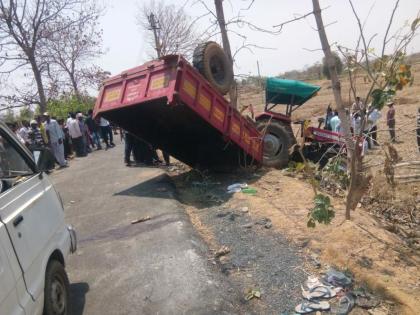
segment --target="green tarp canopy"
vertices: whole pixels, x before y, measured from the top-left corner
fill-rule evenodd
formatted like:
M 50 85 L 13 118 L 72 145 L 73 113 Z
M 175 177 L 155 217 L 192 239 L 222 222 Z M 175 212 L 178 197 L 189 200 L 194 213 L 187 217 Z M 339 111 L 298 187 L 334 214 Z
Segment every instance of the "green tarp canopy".
M 273 104 L 284 104 L 301 105 L 311 98 L 316 92 L 320 90 L 319 86 L 312 85 L 301 81 L 292 80 L 276 78 L 267 78 L 266 85 L 266 102 Z

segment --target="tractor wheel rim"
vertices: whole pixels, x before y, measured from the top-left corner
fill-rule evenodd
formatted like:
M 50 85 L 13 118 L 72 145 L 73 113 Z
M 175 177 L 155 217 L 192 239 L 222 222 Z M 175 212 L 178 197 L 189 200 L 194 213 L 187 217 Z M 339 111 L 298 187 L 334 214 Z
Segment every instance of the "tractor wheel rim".
M 264 155 L 270 157 L 276 156 L 281 149 L 282 145 L 280 141 L 279 142 L 279 138 L 271 134 L 266 134 L 264 138 Z
M 55 278 L 52 283 L 51 286 L 51 294 L 52 306 L 55 314 L 63 314 L 66 306 L 66 292 L 62 283 L 59 278 Z

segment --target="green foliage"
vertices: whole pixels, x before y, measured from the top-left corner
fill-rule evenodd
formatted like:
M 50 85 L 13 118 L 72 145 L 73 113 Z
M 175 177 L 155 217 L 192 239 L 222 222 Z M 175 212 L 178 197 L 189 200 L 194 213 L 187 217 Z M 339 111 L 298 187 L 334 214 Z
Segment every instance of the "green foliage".
M 350 183 L 350 177 L 347 171 L 347 165 L 346 158 L 341 156 L 337 156 L 337 157 L 330 159 L 322 170 L 322 178 L 331 184 L 333 182 L 338 184 L 342 189 L 346 189 Z
M 14 113 L 13 110 L 9 109 L 10 110 L 6 110 L 1 117 L 2 120 L 6 123 L 12 123 L 16 121 L 16 118 Z
M 18 121 L 22 121 L 25 120 L 29 122 L 29 121 L 33 119 L 34 115 L 34 114 L 30 109 L 29 107 L 24 107 L 26 108 L 21 109 L 19 115 L 17 119 Z
M 322 194 L 317 194 L 314 198 L 314 208 L 312 208 L 308 215 L 309 219 L 307 223 L 307 227 L 313 228 L 316 226 L 316 222 L 324 224 L 329 224 L 334 217 L 335 216 L 335 212 L 331 204 L 329 197 Z
M 386 91 L 379 89 L 374 89 L 371 94 L 372 100 L 372 104 L 373 108 L 380 110 L 383 108 L 386 103 L 386 102 L 390 101 L 395 94 L 395 90 L 386 90 Z
M 339 75 L 342 73 L 343 69 L 343 63 L 339 56 L 335 53 L 333 53 L 334 58 L 335 60 L 335 64 L 337 72 L 338 76 Z M 329 79 L 331 79 L 330 73 L 329 72 L 328 65 L 326 61 L 326 58 L 323 58 L 322 67 L 322 69 L 323 75 Z
M 404 53 L 400 52 L 394 59 L 390 59 L 387 55 L 382 58 L 378 58 L 373 64 L 372 68 L 374 72 L 382 77 L 385 83 L 383 88 L 378 88 L 372 91 L 371 98 L 372 96 L 372 106 L 380 110 L 389 101 L 394 97 L 397 91 L 402 90 L 405 86 L 413 84 L 414 80 L 411 70 L 411 66 L 406 63 L 405 57 L 406 57 Z
M 86 113 L 89 109 L 93 109 L 95 102 L 95 98 L 88 96 L 84 96 L 79 99 L 76 96 L 72 95 L 70 96 L 63 96 L 58 99 L 50 100 L 47 105 L 47 110 L 51 117 L 55 117 L 58 119 L 62 118 L 62 119 L 66 118 L 69 112 L 81 112 Z

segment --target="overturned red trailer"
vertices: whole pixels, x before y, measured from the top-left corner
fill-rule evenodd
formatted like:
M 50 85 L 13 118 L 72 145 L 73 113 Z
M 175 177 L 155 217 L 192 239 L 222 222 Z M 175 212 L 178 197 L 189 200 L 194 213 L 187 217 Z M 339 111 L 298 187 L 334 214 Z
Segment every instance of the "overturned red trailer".
M 96 103 L 94 111 L 95 116 L 100 115 L 126 130 L 148 142 L 157 148 L 165 151 L 177 159 L 193 167 L 205 168 L 232 167 L 253 163 L 262 163 L 263 157 L 263 143 L 262 135 L 253 123 L 245 118 L 235 109 L 230 106 L 228 101 L 195 69 L 182 57 L 182 56 L 172 55 L 148 62 L 138 67 L 123 72 L 105 81 Z

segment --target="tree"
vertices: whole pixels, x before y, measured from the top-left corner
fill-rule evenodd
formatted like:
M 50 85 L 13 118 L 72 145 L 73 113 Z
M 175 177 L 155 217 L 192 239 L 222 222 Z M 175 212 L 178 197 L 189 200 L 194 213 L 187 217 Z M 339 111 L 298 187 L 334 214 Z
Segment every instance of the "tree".
M 74 16 L 74 12 L 83 12 L 84 5 L 89 0 L 0 0 L 0 58 L 2 66 L 7 66 L 3 73 L 11 73 L 19 69 L 29 67 L 32 73 L 33 82 L 35 82 L 37 93 L 36 97 L 29 102 L 39 104 L 41 112 L 46 110 L 47 98 L 43 76 L 47 69 L 47 64 L 40 53 L 42 46 L 54 35 L 59 34 L 74 25 L 83 14 Z M 62 24 L 58 24 L 56 28 L 50 27 L 60 20 L 65 22 Z
M 93 3 L 81 12 L 77 12 L 79 16 L 75 19 L 75 23 L 71 24 L 69 17 L 63 17 L 55 21 L 48 26 L 51 31 L 51 35 L 42 48 L 43 59 L 48 60 L 47 73 L 56 94 L 60 94 L 61 90 L 65 91 L 69 89 L 80 99 L 82 94 L 86 94 L 86 89 L 90 87 L 97 87 L 97 77 L 103 78 L 103 70 L 95 65 L 88 66 L 96 58 L 104 54 L 101 48 L 102 42 L 102 30 L 98 29 L 101 10 Z M 63 29 L 60 33 L 53 31 L 56 29 Z M 68 27 L 64 26 L 71 25 Z
M 332 53 L 333 57 L 334 57 L 335 67 L 337 74 L 339 75 L 342 73 L 343 69 L 343 63 L 337 53 Z M 331 79 L 331 78 L 328 65 L 326 61 L 326 60 L 325 56 L 322 61 L 322 72 L 325 77 L 327 77 L 327 79 Z
M 86 113 L 89 109 L 93 109 L 95 102 L 95 98 L 88 96 L 84 95 L 77 97 L 74 95 L 63 95 L 58 98 L 49 101 L 47 105 L 47 109 L 50 115 L 59 119 L 63 119 L 66 118 L 69 112 L 79 112 Z
M 157 2 L 151 1 L 143 6 L 137 16 L 137 22 L 140 27 L 145 30 L 156 30 L 155 34 L 150 34 L 148 41 L 149 46 L 158 52 L 158 56 L 163 56 L 171 54 L 182 54 L 188 59 L 192 57 L 194 49 L 202 41 L 198 33 L 195 26 L 197 20 L 193 20 L 190 16 L 188 16 L 182 7 L 178 7 L 174 5 L 166 5 L 165 1 L 161 0 Z

